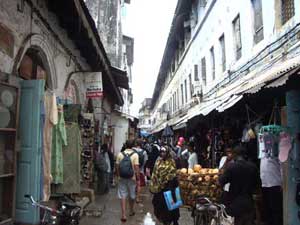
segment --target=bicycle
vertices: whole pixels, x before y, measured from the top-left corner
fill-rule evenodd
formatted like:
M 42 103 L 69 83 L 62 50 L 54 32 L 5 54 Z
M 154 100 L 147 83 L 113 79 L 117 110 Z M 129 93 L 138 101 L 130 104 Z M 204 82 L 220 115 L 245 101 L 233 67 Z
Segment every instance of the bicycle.
M 233 221 L 230 216 L 226 213 L 225 208 L 225 206 L 221 204 L 214 203 L 207 198 L 206 197 L 202 197 L 198 199 L 197 200 L 196 204 L 193 210 L 192 216 L 194 217 L 194 225 L 225 225 L 226 221 L 226 225 L 229 224 L 233 224 Z
M 44 213 L 40 224 L 43 225 L 56 225 L 54 224 L 61 225 L 79 225 L 81 207 L 75 204 L 76 203 L 66 202 L 61 202 L 59 205 L 58 209 L 55 209 L 44 205 L 34 200 L 34 198 L 30 195 L 25 195 L 24 197 L 29 199 L 31 203 L 32 206 L 37 207 L 44 210 Z

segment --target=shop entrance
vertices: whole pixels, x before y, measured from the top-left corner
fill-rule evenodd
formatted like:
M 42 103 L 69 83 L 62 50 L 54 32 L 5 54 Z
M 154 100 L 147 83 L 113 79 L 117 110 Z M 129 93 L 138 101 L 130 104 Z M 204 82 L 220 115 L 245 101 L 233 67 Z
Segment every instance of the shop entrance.
M 42 185 L 42 156 L 43 132 L 42 107 L 44 95 L 44 91 L 51 88 L 47 71 L 49 71 L 45 55 L 41 49 L 37 47 L 33 47 L 28 49 L 22 59 L 18 70 L 18 74 L 21 79 L 20 84 L 20 102 L 19 125 L 20 147 L 17 160 L 17 177 L 16 200 L 16 211 L 15 220 L 20 224 L 39 224 L 40 216 L 39 209 L 32 207 L 24 197 L 25 194 L 31 194 L 36 199 L 41 199 Z

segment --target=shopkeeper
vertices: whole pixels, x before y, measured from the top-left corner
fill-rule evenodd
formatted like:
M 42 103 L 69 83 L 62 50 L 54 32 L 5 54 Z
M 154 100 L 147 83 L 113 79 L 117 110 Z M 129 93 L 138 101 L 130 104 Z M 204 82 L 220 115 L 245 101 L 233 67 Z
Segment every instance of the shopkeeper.
M 196 164 L 198 164 L 198 157 L 196 152 L 195 151 L 195 146 L 194 142 L 189 142 L 188 147 L 189 154 L 188 161 L 188 168 L 189 168 L 193 169 Z
M 244 159 L 245 150 L 242 146 L 238 146 L 233 149 L 233 154 L 234 162 L 229 164 L 224 173 L 220 176 L 219 181 L 220 184 L 223 188 L 227 183 L 230 183 L 229 194 L 229 202 L 227 207 L 227 211 L 229 215 L 235 217 L 234 225 L 254 225 L 255 214 L 254 207 L 254 203 L 252 195 L 256 188 L 258 183 L 258 172 L 254 164 Z

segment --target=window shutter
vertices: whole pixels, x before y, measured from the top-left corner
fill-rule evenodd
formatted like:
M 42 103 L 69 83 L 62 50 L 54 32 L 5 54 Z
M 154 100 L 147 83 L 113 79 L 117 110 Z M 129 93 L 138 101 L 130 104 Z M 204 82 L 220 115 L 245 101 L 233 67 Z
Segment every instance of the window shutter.
M 201 61 L 201 66 L 202 80 L 204 85 L 206 85 L 206 62 L 205 58 L 202 58 Z
M 199 81 L 198 69 L 198 65 L 196 63 L 194 66 L 194 79 L 195 81 Z

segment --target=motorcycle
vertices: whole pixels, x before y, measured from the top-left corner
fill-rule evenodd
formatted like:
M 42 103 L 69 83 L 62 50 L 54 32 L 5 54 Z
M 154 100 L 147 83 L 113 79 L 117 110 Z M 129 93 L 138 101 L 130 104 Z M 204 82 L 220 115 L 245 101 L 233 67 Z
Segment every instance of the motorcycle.
M 34 198 L 30 195 L 25 195 L 24 197 L 29 199 L 31 203 L 32 206 L 37 207 L 44 210 L 44 212 L 43 216 L 41 220 L 41 225 L 54 225 L 52 224 L 59 225 L 79 225 L 81 207 L 71 202 L 60 202 L 57 209 L 52 208 L 44 205 L 34 200 Z

